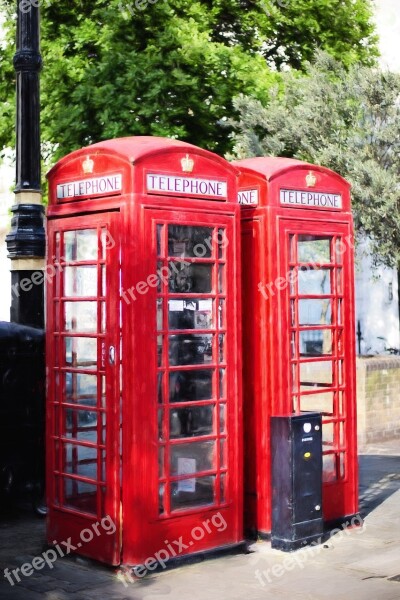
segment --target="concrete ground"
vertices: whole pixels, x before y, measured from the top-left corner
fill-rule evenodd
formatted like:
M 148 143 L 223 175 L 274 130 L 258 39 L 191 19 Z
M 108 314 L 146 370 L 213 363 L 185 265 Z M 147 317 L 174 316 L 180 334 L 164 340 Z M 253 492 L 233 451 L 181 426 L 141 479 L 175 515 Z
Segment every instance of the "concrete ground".
M 44 521 L 37 519 L 28 512 L 0 519 L 0 600 L 160 600 L 165 599 L 178 600 L 263 600 L 284 598 L 289 600 L 400 600 L 400 440 L 361 448 L 360 459 L 360 484 L 361 512 L 365 519 L 363 527 L 341 531 L 324 544 L 289 554 L 271 549 L 269 542 L 258 542 L 252 545 L 248 554 L 238 553 L 159 572 L 143 579 L 123 583 L 116 571 L 77 557 L 68 557 L 58 560 L 52 569 L 37 571 L 12 587 L 3 576 L 4 568 L 13 569 L 42 554 L 44 541 Z

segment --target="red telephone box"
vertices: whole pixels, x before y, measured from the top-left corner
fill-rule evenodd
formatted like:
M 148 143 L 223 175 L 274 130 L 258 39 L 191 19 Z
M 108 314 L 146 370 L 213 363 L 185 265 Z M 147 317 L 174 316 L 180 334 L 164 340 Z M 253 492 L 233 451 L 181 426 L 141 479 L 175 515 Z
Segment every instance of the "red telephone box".
M 242 256 L 244 359 L 245 474 L 245 522 L 248 529 L 267 535 L 271 530 L 271 498 L 270 417 L 310 411 L 322 413 L 323 464 L 323 519 L 331 523 L 344 521 L 358 512 L 356 429 L 354 291 L 354 263 L 353 226 L 350 202 L 350 184 L 337 174 L 325 168 L 286 158 L 255 158 L 234 162 L 240 170 L 239 200 L 242 206 Z
M 142 564 L 147 560 L 148 571 L 176 556 L 233 545 L 242 542 L 241 405 L 239 298 L 240 280 L 240 208 L 237 202 L 237 170 L 220 157 L 186 143 L 161 138 L 135 137 L 102 142 L 67 155 L 49 173 L 50 203 L 48 212 L 47 367 L 48 371 L 47 424 L 48 541 L 52 543 L 70 539 L 75 551 L 110 564 Z

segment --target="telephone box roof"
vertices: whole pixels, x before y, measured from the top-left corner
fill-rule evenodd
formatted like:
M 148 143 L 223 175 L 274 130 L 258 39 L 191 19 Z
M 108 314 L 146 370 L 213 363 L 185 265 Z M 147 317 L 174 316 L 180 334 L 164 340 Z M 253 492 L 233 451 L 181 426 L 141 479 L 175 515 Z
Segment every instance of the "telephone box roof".
M 286 172 L 297 169 L 319 171 L 338 179 L 343 183 L 350 185 L 348 181 L 334 171 L 325 167 L 290 158 L 282 157 L 256 157 L 232 162 L 239 170 L 245 168 L 264 176 L 267 181 L 271 181 Z
M 134 164 L 143 159 L 162 154 L 174 152 L 180 153 L 185 152 L 202 156 L 220 165 L 229 171 L 237 172 L 237 168 L 221 157 L 207 150 L 202 149 L 189 143 L 174 139 L 154 136 L 132 136 L 102 141 L 79 149 L 68 154 L 58 161 L 56 165 L 49 171 L 48 176 L 53 174 L 71 160 L 80 156 L 103 154 L 111 154 L 119 157 L 123 160 L 128 162 Z

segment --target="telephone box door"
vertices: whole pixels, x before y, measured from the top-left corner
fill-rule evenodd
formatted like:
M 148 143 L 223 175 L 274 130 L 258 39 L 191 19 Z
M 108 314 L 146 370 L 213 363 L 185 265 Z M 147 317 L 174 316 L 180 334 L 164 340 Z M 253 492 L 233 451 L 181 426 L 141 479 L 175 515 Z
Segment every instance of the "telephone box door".
M 111 564 L 118 564 L 120 557 L 119 531 L 120 497 L 120 461 L 119 438 L 120 419 L 119 360 L 119 252 L 117 214 L 103 213 L 89 216 L 60 218 L 48 221 L 49 258 L 47 272 L 47 331 L 48 378 L 47 439 L 48 448 L 47 481 L 49 515 L 48 542 L 65 549 L 63 543 L 70 539 L 70 549 L 79 548 L 80 553 Z
M 324 222 L 325 233 L 321 233 L 321 224 L 307 221 L 287 220 L 280 221 L 280 246 L 286 250 L 282 254 L 281 273 L 287 282 L 286 305 L 283 309 L 283 319 L 286 324 L 287 337 L 283 351 L 289 358 L 289 363 L 284 359 L 285 380 L 289 382 L 288 398 L 291 405 L 282 408 L 290 412 L 316 411 L 322 413 L 323 477 L 323 497 L 324 517 L 327 522 L 356 511 L 356 486 L 355 426 L 353 397 L 354 391 L 354 335 L 352 239 L 350 226 L 336 223 Z
M 133 399 L 137 423 L 148 421 L 150 425 L 124 437 L 133 441 L 133 462 L 138 466 L 136 477 L 142 479 L 146 488 L 146 504 L 135 510 L 135 495 L 144 491 L 130 486 L 124 500 L 124 561 L 137 562 L 153 555 L 173 540 L 182 539 L 181 553 L 201 551 L 212 547 L 237 543 L 242 540 L 241 521 L 242 503 L 240 493 L 240 424 L 239 395 L 236 367 L 238 359 L 238 332 L 237 295 L 234 290 L 237 265 L 235 253 L 236 220 L 231 216 L 216 213 L 144 209 L 144 224 L 147 240 L 144 278 L 150 285 L 147 294 L 134 300 L 148 308 L 144 335 L 153 342 L 151 353 L 139 353 L 137 367 L 140 374 L 146 373 L 147 389 Z M 133 546 L 135 538 L 142 551 L 139 557 Z

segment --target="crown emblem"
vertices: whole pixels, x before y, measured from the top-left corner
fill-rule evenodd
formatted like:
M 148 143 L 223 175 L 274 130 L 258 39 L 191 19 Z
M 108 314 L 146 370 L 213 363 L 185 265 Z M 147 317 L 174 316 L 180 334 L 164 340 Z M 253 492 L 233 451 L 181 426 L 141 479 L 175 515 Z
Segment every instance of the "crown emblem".
M 181 160 L 182 171 L 187 173 L 191 173 L 193 171 L 194 165 L 194 160 L 190 158 L 189 154 L 185 154 L 187 155 L 183 158 Z
M 309 172 L 306 177 L 306 183 L 307 187 L 313 187 L 316 185 L 316 181 L 317 181 L 316 177 L 312 171 L 309 171 Z
M 82 165 L 83 171 L 85 174 L 89 174 L 93 173 L 94 165 L 94 161 L 89 157 L 91 156 L 87 156 L 85 160 L 83 161 Z

